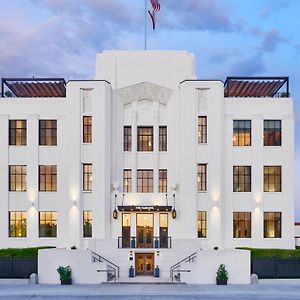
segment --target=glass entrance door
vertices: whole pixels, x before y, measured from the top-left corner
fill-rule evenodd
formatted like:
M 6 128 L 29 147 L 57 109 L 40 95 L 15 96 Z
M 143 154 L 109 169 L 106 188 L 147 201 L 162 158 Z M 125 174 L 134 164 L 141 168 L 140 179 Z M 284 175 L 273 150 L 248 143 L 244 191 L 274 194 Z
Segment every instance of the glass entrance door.
M 152 253 L 136 253 L 136 260 L 135 258 L 136 266 L 136 275 L 152 275 L 153 277 L 154 267 L 154 254 Z
M 136 229 L 137 235 L 137 248 L 153 248 L 153 214 L 146 214 L 138 213 L 137 216 L 137 231 Z

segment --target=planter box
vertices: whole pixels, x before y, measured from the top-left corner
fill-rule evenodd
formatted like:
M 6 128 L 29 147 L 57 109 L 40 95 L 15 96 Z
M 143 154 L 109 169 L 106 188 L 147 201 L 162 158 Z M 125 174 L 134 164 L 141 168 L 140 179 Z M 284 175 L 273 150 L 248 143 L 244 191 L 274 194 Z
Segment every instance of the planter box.
M 129 268 L 129 277 L 134 277 L 134 268 Z
M 72 279 L 70 278 L 69 280 L 65 281 L 61 281 L 61 285 L 71 285 L 72 283 Z
M 225 280 L 216 279 L 216 284 L 219 285 L 227 285 L 227 279 Z
M 159 268 L 155 268 L 154 271 L 154 277 L 160 277 L 160 272 Z

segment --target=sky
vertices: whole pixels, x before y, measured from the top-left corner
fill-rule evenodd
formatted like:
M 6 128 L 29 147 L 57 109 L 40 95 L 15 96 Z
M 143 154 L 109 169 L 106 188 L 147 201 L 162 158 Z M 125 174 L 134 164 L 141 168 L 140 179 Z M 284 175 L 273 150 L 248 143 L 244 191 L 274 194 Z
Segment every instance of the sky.
M 290 92 L 294 99 L 296 150 L 296 173 L 295 184 L 296 220 L 300 220 L 300 86 L 300 56 L 300 0 L 160 0 L 161 10 L 157 17 L 157 30 L 153 32 L 148 19 L 148 48 L 156 50 L 187 50 L 195 53 L 197 64 L 197 74 L 199 79 L 220 79 L 224 81 L 227 76 L 290 76 Z M 144 48 L 144 0 L 0 0 L 0 77 L 64 77 L 68 80 L 73 79 L 89 79 L 94 77 L 96 53 L 107 49 L 138 50 Z

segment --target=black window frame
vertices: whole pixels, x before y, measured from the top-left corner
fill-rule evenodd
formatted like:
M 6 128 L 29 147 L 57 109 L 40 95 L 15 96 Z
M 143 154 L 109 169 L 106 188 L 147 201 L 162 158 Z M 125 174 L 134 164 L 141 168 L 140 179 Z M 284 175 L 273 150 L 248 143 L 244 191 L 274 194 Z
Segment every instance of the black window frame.
M 207 163 L 202 163 L 197 165 L 197 191 L 200 192 L 207 192 Z M 201 169 L 204 168 L 204 171 Z
M 153 193 L 154 188 L 153 185 L 153 169 L 138 169 L 137 172 L 137 193 Z M 148 176 L 145 176 L 146 175 Z
M 132 127 L 130 126 L 124 126 L 123 129 L 123 151 L 132 151 Z
M 27 120 L 23 119 L 17 119 L 13 120 L 9 120 L 9 145 L 12 146 L 26 146 L 27 144 Z M 23 124 L 21 127 L 20 124 Z M 25 127 L 24 125 L 25 123 Z
M 27 212 L 25 211 L 9 211 L 8 213 L 9 227 L 9 231 L 8 229 L 9 234 L 9 238 L 26 238 L 27 236 Z M 17 222 L 20 221 L 16 218 L 16 214 L 19 213 L 21 214 L 21 235 L 17 235 Z M 12 214 L 14 214 L 14 218 L 13 219 Z M 25 216 L 24 218 L 22 217 Z
M 198 144 L 207 144 L 207 116 L 198 116 Z M 203 121 L 205 122 L 202 122 Z
M 197 216 L 197 237 L 200 238 L 207 238 L 207 212 L 205 211 L 198 211 Z
M 126 193 L 131 193 L 132 191 L 132 170 L 130 169 L 123 169 L 123 192 Z
M 276 119 L 271 120 L 267 119 L 269 120 L 264 120 L 264 126 L 263 145 L 266 146 L 282 146 L 282 121 L 280 120 L 274 120 Z M 279 135 L 279 138 L 276 137 L 276 135 Z M 274 124 L 274 126 L 270 126 L 272 125 L 273 122 Z
M 9 165 L 9 191 L 12 192 L 23 192 L 27 191 L 27 165 Z M 18 183 L 20 184 L 20 189 L 17 189 Z M 20 172 L 17 171 L 17 168 L 20 168 Z M 14 177 L 14 181 L 13 179 Z M 19 177 L 19 181 L 18 179 Z
M 39 165 L 39 192 L 57 192 L 57 165 Z M 48 184 L 52 185 L 51 186 L 51 188 L 48 188 Z M 41 172 L 44 170 L 42 170 L 44 167 L 45 171 L 46 172 Z M 50 173 L 48 169 L 48 167 L 50 169 Z M 50 181 L 49 179 L 50 176 Z
M 252 124 L 251 120 L 233 120 L 233 146 L 246 146 L 244 147 L 251 146 L 252 144 Z M 247 143 L 248 138 L 246 136 L 247 132 L 249 134 L 250 132 L 249 143 Z
M 42 146 L 57 146 L 57 120 L 53 119 L 48 119 L 46 120 L 39 120 L 39 145 Z
M 39 211 L 38 217 L 39 219 L 39 238 L 57 238 L 57 224 L 58 226 L 57 217 L 57 211 Z M 50 225 L 46 223 L 49 222 L 51 223 L 53 227 L 47 227 L 45 226 Z M 47 214 L 48 214 L 51 213 L 51 218 L 49 219 L 47 219 Z M 45 214 L 45 218 L 43 219 L 41 218 L 41 214 Z M 42 225 L 45 225 L 44 229 L 42 231 Z M 41 222 L 42 221 L 46 224 L 42 224 Z
M 137 151 L 142 152 L 152 152 L 154 148 L 153 141 L 153 135 L 154 131 L 153 130 L 153 126 L 138 126 L 137 129 Z M 149 145 L 150 142 L 150 147 Z
M 159 151 L 162 152 L 166 152 L 168 147 L 167 134 L 168 136 L 167 131 L 167 126 L 159 126 Z
M 237 239 L 240 238 L 246 238 L 250 239 L 252 234 L 252 230 L 251 226 L 252 226 L 251 212 L 233 212 L 233 238 Z
M 83 179 L 82 177 L 83 183 L 83 191 L 86 192 L 92 192 L 93 184 L 92 176 L 93 174 L 93 167 L 92 163 L 84 163 L 82 168 L 83 172 Z
M 282 238 L 282 212 L 264 212 L 264 238 Z M 274 231 L 274 236 L 270 236 L 270 232 L 268 230 L 268 225 L 270 225 L 274 227 L 273 229 Z M 268 216 L 269 218 L 272 214 L 273 216 L 273 220 L 266 218 Z M 278 224 L 275 223 L 278 222 Z
M 84 210 L 83 213 L 83 238 L 92 238 L 92 218 L 93 220 L 92 211 L 90 210 Z
M 159 193 L 167 193 L 168 186 L 167 182 L 168 180 L 167 169 L 159 169 Z
M 83 116 L 83 142 L 84 144 L 88 144 L 92 143 L 92 116 Z
M 233 192 L 251 192 L 252 188 L 252 170 L 251 166 L 233 166 Z M 240 173 L 240 170 L 244 170 L 244 171 Z M 245 170 L 248 170 L 246 173 Z M 237 172 L 235 171 L 238 170 Z M 239 188 L 242 187 L 241 189 Z
M 282 192 L 282 167 L 280 166 L 265 166 L 263 167 L 264 173 L 264 192 L 273 192 L 278 193 Z M 276 171 L 273 173 L 270 172 L 272 167 Z M 271 190 L 271 186 L 274 186 L 274 190 Z M 278 171 L 279 169 L 279 173 Z

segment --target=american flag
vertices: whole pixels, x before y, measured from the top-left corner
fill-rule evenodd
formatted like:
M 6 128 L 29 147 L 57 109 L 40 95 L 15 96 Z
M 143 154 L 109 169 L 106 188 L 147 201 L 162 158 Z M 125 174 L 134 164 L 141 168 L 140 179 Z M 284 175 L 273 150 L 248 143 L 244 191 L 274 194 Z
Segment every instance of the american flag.
M 151 18 L 153 27 L 153 30 L 155 30 L 156 26 L 156 22 L 155 17 L 156 13 L 160 11 L 160 4 L 158 0 L 150 0 L 150 1 L 152 7 L 152 11 L 148 10 L 148 12 Z

